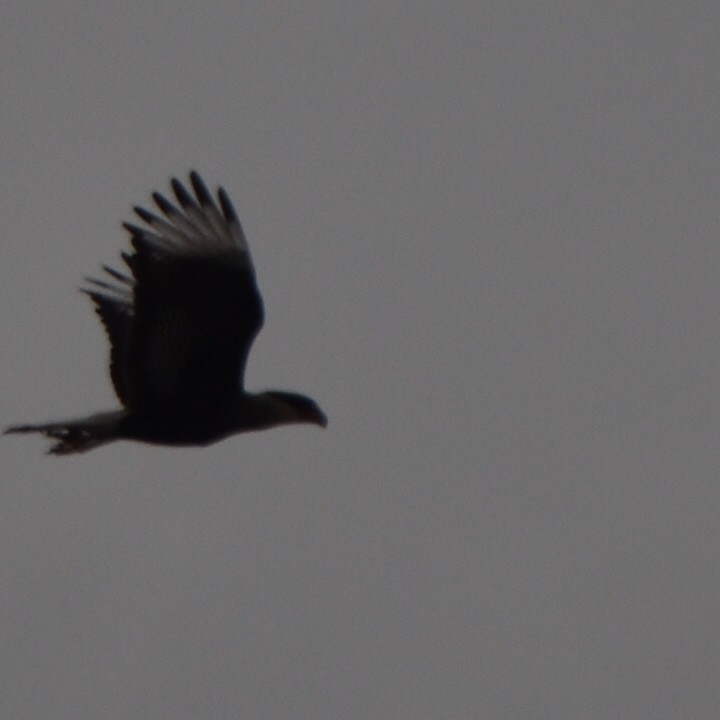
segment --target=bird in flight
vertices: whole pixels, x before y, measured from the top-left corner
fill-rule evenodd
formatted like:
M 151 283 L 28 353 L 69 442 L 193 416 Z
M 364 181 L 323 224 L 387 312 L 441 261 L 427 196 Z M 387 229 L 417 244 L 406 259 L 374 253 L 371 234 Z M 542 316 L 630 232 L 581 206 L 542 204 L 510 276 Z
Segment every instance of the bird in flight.
M 83 452 L 116 440 L 133 440 L 160 445 L 183 446 L 204 446 L 238 433 L 265 429 L 284 424 L 309 423 L 325 427 L 328 419 L 312 399 L 296 393 L 281 391 L 250 393 L 244 389 L 244 372 L 250 348 L 263 323 L 264 311 L 247 242 L 238 217 L 224 189 L 217 189 L 217 203 L 199 175 L 194 171 L 189 174 L 192 192 L 176 179 L 170 181 L 177 205 L 158 193 L 151 195 L 163 217 L 138 206 L 133 209 L 145 226 L 123 223 L 131 238 L 132 252 L 121 254 L 128 270 L 123 272 L 104 265 L 105 279 L 91 279 L 83 290 L 92 300 L 110 340 L 110 377 L 122 408 L 74 420 L 34 425 L 18 425 L 7 428 L 6 433 L 40 433 L 54 441 L 48 453 L 62 455 Z

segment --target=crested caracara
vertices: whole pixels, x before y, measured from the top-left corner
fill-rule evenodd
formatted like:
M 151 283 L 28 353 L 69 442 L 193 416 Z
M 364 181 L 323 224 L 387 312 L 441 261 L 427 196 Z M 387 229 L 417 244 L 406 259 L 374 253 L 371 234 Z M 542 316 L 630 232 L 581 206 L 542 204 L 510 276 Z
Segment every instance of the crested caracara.
M 170 181 L 177 204 L 154 192 L 153 199 L 164 218 L 137 206 L 134 210 L 146 227 L 124 223 L 131 237 L 132 251 L 121 255 L 128 269 L 123 273 L 104 265 L 107 278 L 89 280 L 84 292 L 89 295 L 110 339 L 110 378 L 123 408 L 75 420 L 35 425 L 10 426 L 6 433 L 39 432 L 54 441 L 49 453 L 64 454 L 82 452 L 119 439 L 178 446 L 207 445 L 237 433 L 265 429 L 284 424 L 309 423 L 325 427 L 328 419 L 312 399 L 296 393 L 280 391 L 249 393 L 244 388 L 244 372 L 250 348 L 263 323 L 263 305 L 245 235 L 230 200 L 222 187 L 217 192 L 217 203 L 196 171 L 189 174 L 192 193 L 177 179 Z

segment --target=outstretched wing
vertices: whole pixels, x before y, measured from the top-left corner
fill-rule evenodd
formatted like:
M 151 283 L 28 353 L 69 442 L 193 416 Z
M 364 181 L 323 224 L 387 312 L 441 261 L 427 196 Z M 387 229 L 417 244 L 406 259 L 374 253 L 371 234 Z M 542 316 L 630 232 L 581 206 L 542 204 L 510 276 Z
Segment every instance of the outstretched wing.
M 216 203 L 197 172 L 189 174 L 194 196 L 175 178 L 171 182 L 178 206 L 156 192 L 152 197 L 164 218 L 138 207 L 134 210 L 148 228 L 125 224 L 132 237 L 133 253 L 122 256 L 132 272 L 133 280 L 107 269 L 119 284 L 114 286 L 97 281 L 89 292 L 111 338 L 111 376 L 121 401 L 130 408 L 152 412 L 166 408 L 203 409 L 231 402 L 241 390 L 248 353 L 263 321 L 263 308 L 248 247 L 239 220 L 224 190 L 219 188 Z M 128 284 L 132 284 L 132 304 L 128 302 Z

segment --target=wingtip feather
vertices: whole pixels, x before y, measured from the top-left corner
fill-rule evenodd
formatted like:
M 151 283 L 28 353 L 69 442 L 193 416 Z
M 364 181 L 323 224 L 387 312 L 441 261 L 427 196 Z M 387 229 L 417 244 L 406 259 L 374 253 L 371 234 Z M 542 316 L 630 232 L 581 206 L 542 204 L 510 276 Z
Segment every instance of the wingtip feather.
M 214 201 L 206 185 L 199 174 L 194 170 L 192 170 L 189 175 L 192 186 L 199 202 L 202 207 L 214 206 Z
M 173 204 L 159 192 L 153 192 L 152 195 L 153 200 L 160 210 L 171 220 L 178 212 Z
M 196 204 L 192 197 L 181 181 L 176 178 L 171 178 L 171 187 L 180 205 L 186 210 L 191 207 L 195 207 Z
M 134 206 L 133 211 L 145 222 L 151 225 L 154 221 L 160 220 L 154 214 L 148 211 L 144 208 L 140 206 Z

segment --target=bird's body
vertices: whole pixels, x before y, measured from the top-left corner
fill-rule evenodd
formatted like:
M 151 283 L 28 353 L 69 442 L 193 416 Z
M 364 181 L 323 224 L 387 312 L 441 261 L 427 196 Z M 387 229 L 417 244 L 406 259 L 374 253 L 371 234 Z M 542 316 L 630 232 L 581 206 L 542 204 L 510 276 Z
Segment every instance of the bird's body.
M 263 306 L 245 236 L 231 203 L 221 187 L 217 204 L 195 171 L 190 176 L 194 198 L 176 178 L 171 183 L 179 208 L 157 192 L 152 195 L 164 218 L 136 206 L 135 211 L 148 227 L 124 224 L 131 235 L 133 252 L 122 256 L 130 271 L 129 275 L 105 266 L 109 279 L 89 281 L 90 287 L 83 290 L 90 296 L 108 334 L 111 346 L 110 371 L 112 382 L 123 409 L 74 421 L 9 427 L 6 432 L 40 432 L 57 441 L 49 451 L 56 454 L 78 453 L 120 438 L 165 445 L 207 445 L 236 433 L 264 429 L 283 424 L 307 422 L 326 426 L 326 417 L 313 401 L 299 394 L 277 391 L 254 394 L 244 391 L 244 373 L 250 346 L 263 324 Z

